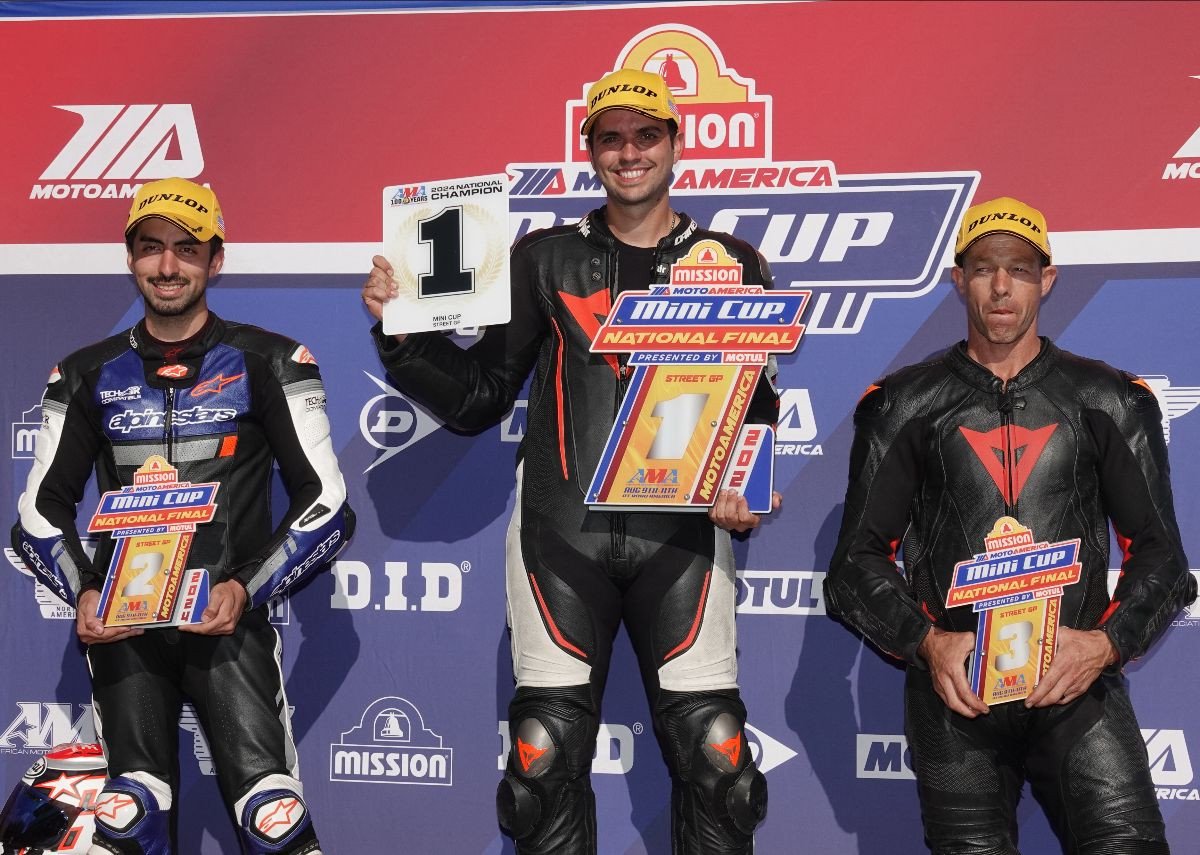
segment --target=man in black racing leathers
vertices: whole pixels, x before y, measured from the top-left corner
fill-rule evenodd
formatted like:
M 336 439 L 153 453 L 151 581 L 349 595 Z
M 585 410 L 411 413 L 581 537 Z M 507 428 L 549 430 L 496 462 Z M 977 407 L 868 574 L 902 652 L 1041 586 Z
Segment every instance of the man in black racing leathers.
M 1164 853 L 1168 851 L 1144 746 L 1121 674 L 1121 666 L 1144 652 L 1195 593 L 1176 523 L 1159 407 L 1151 390 L 1135 376 L 1061 350 L 1037 334 L 1038 307 L 1056 279 L 1042 214 L 1015 199 L 1001 198 L 968 209 L 958 238 L 953 279 L 967 306 L 968 338 L 934 361 L 902 369 L 871 386 L 858 404 L 847 494 L 840 535 L 825 584 L 826 606 L 884 651 L 908 662 L 905 696 L 906 731 L 915 769 L 927 844 L 934 853 L 1017 853 L 1016 805 L 1026 778 L 1067 853 Z M 947 592 L 956 564 L 984 552 L 985 538 L 1001 517 L 1013 517 L 1041 543 L 1079 540 L 1080 581 L 1063 588 L 1058 646 L 1049 669 L 1028 699 L 989 706 L 968 685 L 964 663 L 974 646 L 977 617 L 968 605 L 947 609 Z M 1107 587 L 1110 519 L 1124 553 L 1119 580 L 1110 599 Z M 1015 661 L 1035 650 L 1032 639 L 1016 642 L 1006 654 Z M 904 571 L 897 569 L 896 552 L 902 542 Z
M 73 353 L 53 371 L 42 401 L 43 425 L 13 538 L 14 547 L 42 582 L 77 610 L 77 634 L 87 645 L 96 721 L 111 775 L 96 806 L 93 854 L 166 855 L 174 850 L 172 808 L 178 784 L 178 722 L 183 696 L 191 699 L 209 741 L 222 793 L 239 828 L 243 852 L 311 854 L 321 851 L 301 789 L 282 679 L 279 636 L 268 621 L 266 602 L 328 564 L 353 534 L 354 519 L 331 443 L 322 380 L 311 353 L 295 341 L 259 328 L 224 321 L 206 309 L 206 283 L 223 265 L 224 223 L 213 191 L 180 178 L 145 183 L 135 198 L 126 231 L 129 265 L 145 303 L 145 318 L 127 331 Z M 101 493 L 134 484 L 134 472 L 149 461 L 177 467 L 179 482 L 217 483 L 215 518 L 197 526 L 185 566 L 209 571 L 209 602 L 198 623 L 148 630 L 103 624 L 96 611 L 115 540 L 104 534 L 90 560 L 75 529 L 76 509 L 94 464 Z M 272 525 L 270 495 L 273 459 L 277 462 L 291 502 L 278 526 Z
M 532 368 L 526 433 L 519 452 L 517 500 L 507 539 L 507 599 L 517 691 L 508 711 L 512 751 L 496 798 L 500 822 L 522 855 L 588 855 L 596 852 L 595 808 L 589 777 L 613 638 L 623 620 L 635 649 L 659 741 L 673 781 L 673 853 L 750 853 L 753 830 L 766 811 L 765 780 L 751 759 L 744 731 L 746 713 L 737 688 L 734 625 L 735 577 L 729 529 L 748 530 L 759 523 L 742 497 L 724 490 L 709 516 L 676 512 L 590 512 L 584 497 L 626 388 L 625 360 L 589 352 L 590 342 L 618 293 L 668 281 L 668 269 L 701 239 L 717 240 L 743 265 L 746 284 L 770 285 L 768 268 L 754 248 L 726 234 L 702 230 L 688 217 L 670 210 L 669 174 L 681 151 L 678 116 L 660 77 L 646 72 L 619 70 L 592 86 L 584 129 L 593 166 L 607 191 L 607 205 L 574 224 L 534 232 L 516 243 L 511 257 L 512 315 L 509 324 L 491 327 L 468 352 L 436 332 L 392 337 L 373 329 L 382 360 L 395 384 L 455 428 L 474 431 L 498 420 L 509 410 Z M 388 260 L 378 256 L 362 297 L 376 318 L 397 290 Z M 769 380 L 762 379 L 752 400 L 750 420 L 774 423 L 779 401 Z

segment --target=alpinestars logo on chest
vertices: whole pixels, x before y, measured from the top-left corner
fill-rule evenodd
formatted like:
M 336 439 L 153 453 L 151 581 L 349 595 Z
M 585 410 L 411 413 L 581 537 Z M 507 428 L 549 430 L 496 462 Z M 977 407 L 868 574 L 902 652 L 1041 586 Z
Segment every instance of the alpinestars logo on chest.
M 1015 504 L 1049 439 L 1059 424 L 1053 423 L 1040 428 L 1032 429 L 1014 425 L 1004 426 L 985 432 L 979 432 L 963 427 L 959 429 L 996 484 L 1006 504 L 1010 506 Z

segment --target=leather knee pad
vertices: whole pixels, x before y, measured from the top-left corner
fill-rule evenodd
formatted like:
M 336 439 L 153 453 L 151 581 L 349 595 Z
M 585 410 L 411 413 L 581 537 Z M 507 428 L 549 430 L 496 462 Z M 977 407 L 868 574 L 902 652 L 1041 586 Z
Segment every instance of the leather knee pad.
M 520 852 L 558 852 L 569 853 L 594 851 L 594 800 L 588 776 L 594 751 L 598 719 L 592 705 L 589 685 L 554 689 L 519 688 L 509 710 L 511 747 L 505 775 L 497 790 L 497 813 L 501 829 L 518 843 Z
M 283 774 L 269 774 L 260 779 L 237 800 L 234 808 L 245 850 L 250 855 L 276 855 L 281 852 L 290 855 L 308 855 L 320 850 L 308 809 L 303 799 L 302 786 L 298 780 Z
M 744 731 L 746 713 L 737 690 L 696 693 L 680 693 L 663 690 L 655 710 L 655 725 L 667 764 L 676 783 L 675 806 L 677 834 L 696 840 L 687 844 L 687 851 L 748 852 L 754 830 L 765 817 L 767 806 L 767 786 L 765 778 L 753 763 Z
M 170 828 L 171 789 L 167 782 L 145 772 L 132 771 L 108 779 L 97 801 L 94 812 L 95 822 L 92 849 L 101 852 L 119 853 L 123 855 L 171 855 Z

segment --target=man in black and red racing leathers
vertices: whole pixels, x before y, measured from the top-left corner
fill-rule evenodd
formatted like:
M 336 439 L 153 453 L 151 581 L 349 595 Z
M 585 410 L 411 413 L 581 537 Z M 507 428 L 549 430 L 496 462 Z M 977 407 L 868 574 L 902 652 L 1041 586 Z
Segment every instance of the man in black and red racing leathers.
M 1037 334 L 1037 308 L 1056 278 L 1042 214 L 1009 197 L 968 209 L 959 234 L 953 279 L 966 304 L 969 336 L 938 359 L 900 370 L 871 386 L 858 404 L 847 494 L 840 535 L 825 584 L 827 607 L 884 651 L 908 663 L 905 696 L 906 730 L 917 778 L 927 845 L 936 853 L 1017 853 L 1016 804 L 1026 778 L 1066 851 L 1073 853 L 1164 853 L 1167 846 L 1144 747 L 1121 674 L 1122 665 L 1145 652 L 1195 592 L 1176 523 L 1159 407 L 1151 390 L 1135 376 L 1061 350 Z M 1058 645 L 1049 669 L 1026 700 L 987 706 L 967 682 L 964 663 L 974 647 L 977 616 L 968 605 L 947 609 L 947 591 L 956 565 L 984 552 L 985 536 L 1005 516 L 1030 529 L 1037 542 L 1079 541 L 1080 581 L 1063 588 Z M 1107 588 L 1110 519 L 1123 552 L 1121 573 L 1111 600 Z M 1030 655 L 1034 639 L 1018 640 L 1005 655 L 1013 661 Z M 904 570 L 899 572 L 895 554 L 902 541 Z
M 53 371 L 42 400 L 43 425 L 12 541 L 39 580 L 77 610 L 77 634 L 88 646 L 95 717 L 111 776 L 96 806 L 93 852 L 162 855 L 174 851 L 172 809 L 178 787 L 178 722 L 183 695 L 191 699 L 208 738 L 223 795 L 238 825 L 245 853 L 319 853 L 319 846 L 302 793 L 282 679 L 279 636 L 268 620 L 266 602 L 328 565 L 353 533 L 354 521 L 329 435 L 322 381 L 313 355 L 295 341 L 256 327 L 223 321 L 207 309 L 206 286 L 223 264 L 224 221 L 212 190 L 177 177 L 144 184 L 134 201 L 126 232 L 129 266 L 145 304 L 145 318 L 132 328 L 71 354 Z M 217 485 L 215 518 L 196 527 L 186 567 L 207 569 L 211 584 L 207 607 L 196 624 L 147 630 L 103 624 L 96 611 L 115 540 L 105 533 L 90 560 L 76 531 L 76 509 L 94 465 L 101 493 L 134 484 L 134 472 L 151 460 L 177 468 L 179 482 Z M 270 493 L 273 460 L 277 462 L 291 502 L 278 526 L 272 524 Z
M 523 855 L 587 855 L 596 851 L 595 809 L 589 777 L 613 638 L 623 620 L 636 652 L 656 731 L 673 783 L 673 844 L 676 855 L 751 852 L 753 831 L 766 811 L 765 780 L 750 758 L 736 676 L 734 559 L 727 529 L 748 530 L 759 523 L 742 497 L 724 490 L 709 516 L 676 512 L 617 513 L 588 510 L 584 498 L 626 387 L 626 360 L 589 352 L 590 342 L 618 293 L 668 281 L 668 268 L 701 239 L 718 241 L 743 265 L 746 284 L 770 285 L 766 264 L 752 247 L 728 235 L 702 230 L 688 216 L 671 211 L 668 193 L 671 169 L 681 153 L 677 114 L 661 78 L 644 71 L 621 70 L 594 85 L 584 127 L 593 166 L 607 190 L 607 205 L 575 224 L 533 232 L 511 251 L 512 319 L 492 328 L 467 352 L 438 333 L 394 337 L 373 329 L 382 360 L 395 384 L 456 429 L 477 430 L 500 419 L 510 408 L 532 368 L 526 433 L 519 452 L 517 501 L 507 540 L 507 597 L 517 691 L 508 711 L 512 751 L 496 798 L 500 822 Z M 378 256 L 362 297 L 376 318 L 397 291 L 387 259 Z M 779 400 L 768 379 L 761 379 L 751 404 L 751 421 L 773 423 Z

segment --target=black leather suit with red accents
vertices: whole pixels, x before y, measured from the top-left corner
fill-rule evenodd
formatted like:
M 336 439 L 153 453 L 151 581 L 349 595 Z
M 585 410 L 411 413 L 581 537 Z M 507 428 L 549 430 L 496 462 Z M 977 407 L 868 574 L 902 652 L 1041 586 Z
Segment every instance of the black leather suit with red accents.
M 909 663 L 906 685 L 906 728 L 916 770 L 927 842 L 937 853 L 1016 853 L 1015 809 L 1022 782 L 1028 779 L 1067 852 L 1167 852 L 1143 743 L 1117 666 L 1104 673 L 1085 695 L 1064 706 L 1027 710 L 1021 702 L 994 705 L 989 715 L 970 720 L 951 712 L 936 695 L 918 648 L 932 624 L 949 631 L 975 631 L 978 617 L 966 606 L 947 610 L 945 601 L 955 564 L 984 551 L 984 539 L 1000 516 L 1015 517 L 1040 543 L 1079 539 L 1082 579 L 1064 590 L 1060 623 L 1079 630 L 1103 629 L 1123 664 L 1144 653 L 1196 591 L 1176 524 L 1159 407 L 1151 390 L 1131 375 L 1066 352 L 1044 339 L 1038 356 L 1006 384 L 969 358 L 962 342 L 937 360 L 900 370 L 870 387 L 857 408 L 848 488 L 841 531 L 825 584 L 826 607 L 884 651 Z M 1110 520 L 1124 551 L 1119 580 L 1111 599 L 1107 589 Z M 894 560 L 902 540 L 904 570 Z
M 771 285 L 765 263 L 752 247 L 726 234 L 701 230 L 686 215 L 656 249 L 640 251 L 649 271 L 618 271 L 618 259 L 635 257 L 610 234 L 601 208 L 576 224 L 533 232 L 514 245 L 511 262 L 512 318 L 507 325 L 492 327 L 466 352 L 438 333 L 411 335 L 400 344 L 374 330 L 381 358 L 394 383 L 457 430 L 478 430 L 498 421 L 511 407 L 532 369 L 526 433 L 518 455 L 518 496 L 507 545 L 508 613 L 517 690 L 510 708 L 511 755 L 497 798 L 500 821 L 523 855 L 585 855 L 596 852 L 594 801 L 588 778 L 613 638 L 623 620 L 631 637 L 653 713 L 656 732 L 673 780 L 673 853 L 750 853 L 753 829 L 765 811 L 765 781 L 754 766 L 744 734 L 745 710 L 737 693 L 734 625 L 734 567 L 729 537 L 702 514 L 665 512 L 624 513 L 588 511 L 584 498 L 626 387 L 624 359 L 590 353 L 590 342 L 619 290 L 668 281 L 669 267 L 701 239 L 718 240 L 743 266 L 745 284 Z M 749 409 L 751 421 L 774 423 L 779 401 L 769 380 L 763 379 Z

